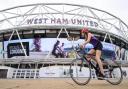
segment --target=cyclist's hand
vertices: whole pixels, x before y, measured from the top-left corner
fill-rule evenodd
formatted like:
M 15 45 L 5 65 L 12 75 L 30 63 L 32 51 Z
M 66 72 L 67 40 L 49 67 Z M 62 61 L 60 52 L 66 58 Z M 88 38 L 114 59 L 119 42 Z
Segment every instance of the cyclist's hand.
M 81 44 L 80 47 L 82 50 L 84 47 L 84 45 Z

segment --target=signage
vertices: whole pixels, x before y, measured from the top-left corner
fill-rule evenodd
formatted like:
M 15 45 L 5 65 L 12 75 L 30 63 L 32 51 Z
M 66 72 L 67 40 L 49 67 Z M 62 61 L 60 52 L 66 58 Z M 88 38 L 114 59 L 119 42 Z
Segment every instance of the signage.
M 8 44 L 7 48 L 8 58 L 10 58 L 14 56 L 25 56 L 25 54 L 21 45 L 21 43 L 12 43 Z M 27 55 L 28 57 L 29 55 L 29 42 L 22 42 L 26 53 Z
M 94 21 L 83 19 L 73 19 L 63 18 L 65 19 L 59 18 L 31 18 L 33 19 L 28 19 L 26 20 L 26 24 L 31 25 L 32 24 L 36 25 L 34 24 L 56 24 L 63 25 L 61 24 L 70 25 L 81 25 L 94 27 L 98 27 L 98 23 Z

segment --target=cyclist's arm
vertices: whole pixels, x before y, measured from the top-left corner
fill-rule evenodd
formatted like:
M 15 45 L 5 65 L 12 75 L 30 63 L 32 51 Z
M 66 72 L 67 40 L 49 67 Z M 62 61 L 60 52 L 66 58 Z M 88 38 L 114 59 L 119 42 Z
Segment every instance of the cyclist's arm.
M 90 42 L 92 35 L 91 33 L 88 33 L 87 41 L 85 37 L 85 42 L 82 44 L 83 46 Z

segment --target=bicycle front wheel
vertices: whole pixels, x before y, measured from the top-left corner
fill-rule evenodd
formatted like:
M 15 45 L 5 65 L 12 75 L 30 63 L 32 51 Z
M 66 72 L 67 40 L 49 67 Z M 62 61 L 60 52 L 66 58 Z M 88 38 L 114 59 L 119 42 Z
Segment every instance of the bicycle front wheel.
M 109 61 L 107 62 L 106 63 L 106 67 L 105 72 L 107 79 L 106 78 L 107 82 L 109 82 L 111 84 L 116 85 L 120 84 L 122 82 L 123 78 L 122 70 L 120 66 L 119 67 L 119 63 L 118 65 L 115 61 Z
M 76 59 L 72 61 L 70 65 L 70 75 L 73 81 L 79 85 L 85 85 L 90 81 L 91 77 L 91 68 L 90 64 L 86 61 L 82 59 L 83 60 L 79 59 Z

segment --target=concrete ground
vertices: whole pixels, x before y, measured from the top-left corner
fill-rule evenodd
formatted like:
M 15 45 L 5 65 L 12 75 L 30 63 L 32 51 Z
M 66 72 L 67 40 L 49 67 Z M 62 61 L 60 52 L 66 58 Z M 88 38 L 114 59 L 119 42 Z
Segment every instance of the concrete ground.
M 76 84 L 70 79 L 65 78 L 59 79 L 50 78 L 46 78 L 44 79 L 34 79 L 36 80 L 32 79 L 0 79 L 0 89 L 128 89 L 128 79 L 123 80 L 121 84 L 117 85 L 112 85 L 108 83 L 104 80 L 91 80 L 87 85 L 81 86 L 80 86 Z

